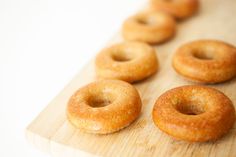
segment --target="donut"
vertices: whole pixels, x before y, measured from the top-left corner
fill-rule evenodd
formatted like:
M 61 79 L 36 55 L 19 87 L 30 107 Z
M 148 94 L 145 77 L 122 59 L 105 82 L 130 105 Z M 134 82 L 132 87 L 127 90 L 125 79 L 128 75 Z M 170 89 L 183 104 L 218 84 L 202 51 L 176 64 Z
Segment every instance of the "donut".
M 199 1 L 197 0 L 150 0 L 151 4 L 151 8 L 154 10 L 163 11 L 170 14 L 176 18 L 179 19 L 184 19 L 191 16 L 198 10 L 199 6 Z
M 188 141 L 193 142 L 201 142 L 215 140 L 221 137 L 227 133 L 233 126 L 235 121 L 235 110 L 233 105 L 230 99 L 221 92 L 213 88 L 207 87 L 205 86 L 189 85 L 175 88 L 168 91 L 159 97 L 154 106 L 152 114 L 153 119 L 154 123 L 159 129 L 168 134 L 176 139 Z
M 156 72 L 158 67 L 158 63 L 157 56 L 156 57 L 155 49 L 147 44 L 139 42 L 125 42 L 117 44 L 116 44 L 106 48 L 101 51 L 96 57 L 95 63 L 96 69 L 96 73 L 98 78 L 107 79 L 115 79 L 122 80 L 128 82 L 136 82 L 144 79 L 148 77 Z
M 70 123 L 77 128 L 85 132 L 99 134 L 106 134 L 115 132 L 129 125 L 140 115 L 142 103 L 138 92 L 133 86 L 123 81 L 117 80 L 103 80 L 101 81 L 93 82 L 81 88 L 72 95 L 68 102 L 67 109 L 67 116 Z
M 180 47 L 174 55 L 172 62 L 172 64 L 176 72 L 189 79 L 197 82 L 206 83 L 217 83 L 226 81 L 236 76 L 236 48 L 233 46 L 223 42 L 214 40 L 200 40 L 198 41 L 190 42 Z
M 174 36 L 175 35 L 176 27 L 176 23 L 174 19 L 170 16 L 167 14 L 160 12 L 154 12 L 148 11 L 150 12 L 142 12 L 130 17 L 123 23 L 122 30 L 122 34 L 125 40 L 145 42 L 151 44 L 155 44 L 162 43 L 168 40 Z

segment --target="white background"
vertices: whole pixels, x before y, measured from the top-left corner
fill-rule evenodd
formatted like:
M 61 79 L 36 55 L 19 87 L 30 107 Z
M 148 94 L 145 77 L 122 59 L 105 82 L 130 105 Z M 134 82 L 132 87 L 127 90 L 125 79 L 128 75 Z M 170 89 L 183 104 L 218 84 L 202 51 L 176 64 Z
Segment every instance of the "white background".
M 15 156 L 33 157 L 42 156 L 47 156 L 47 154 L 42 153 L 29 144 L 25 139 L 24 131 L 26 127 L 53 98 L 73 77 L 83 66 L 86 62 L 100 50 L 110 38 L 114 32 L 118 31 L 124 19 L 135 12 L 146 0 L 48 0 L 0 0 L 0 128 L 0 157 Z

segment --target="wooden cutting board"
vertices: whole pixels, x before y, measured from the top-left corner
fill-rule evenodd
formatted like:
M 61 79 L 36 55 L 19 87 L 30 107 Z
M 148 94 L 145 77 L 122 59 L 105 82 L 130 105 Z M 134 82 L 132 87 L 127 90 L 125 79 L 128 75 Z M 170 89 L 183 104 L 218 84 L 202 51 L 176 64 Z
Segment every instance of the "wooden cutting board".
M 214 142 L 198 143 L 189 143 L 175 140 L 159 130 L 154 124 L 152 120 L 151 113 L 155 100 L 164 92 L 172 88 L 179 86 L 193 83 L 186 80 L 177 74 L 173 69 L 171 65 L 172 55 L 179 46 L 187 42 L 197 39 L 219 39 L 230 43 L 236 45 L 236 0 L 202 0 L 200 10 L 197 15 L 178 24 L 178 31 L 174 39 L 162 45 L 156 46 L 157 53 L 160 63 L 159 72 L 150 78 L 141 82 L 134 84 L 140 93 L 143 104 L 141 117 L 128 127 L 116 133 L 108 135 L 96 135 L 84 133 L 76 129 L 68 123 L 65 112 L 67 102 L 72 93 L 82 86 L 95 80 L 94 65 L 94 60 L 88 63 L 83 69 L 37 117 L 26 129 L 26 135 L 28 140 L 40 149 L 51 153 L 52 155 L 60 157 L 81 156 L 97 156 L 116 157 L 120 156 L 125 157 L 150 157 L 154 156 L 163 157 L 187 157 L 191 156 L 196 157 L 236 157 L 236 132 L 235 127 L 224 137 Z M 225 93 L 233 102 L 236 106 L 236 78 L 227 82 L 211 86 L 216 88 Z M 112 41 L 108 45 L 122 41 L 119 32 Z

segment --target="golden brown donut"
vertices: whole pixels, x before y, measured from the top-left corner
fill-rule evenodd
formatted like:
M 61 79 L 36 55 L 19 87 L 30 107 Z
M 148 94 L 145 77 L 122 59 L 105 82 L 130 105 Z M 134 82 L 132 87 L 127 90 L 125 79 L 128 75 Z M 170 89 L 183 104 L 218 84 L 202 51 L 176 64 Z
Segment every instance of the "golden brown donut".
M 116 79 L 123 80 L 127 82 L 133 82 L 145 79 L 157 71 L 158 66 L 158 62 L 157 57 L 155 53 L 155 49 L 148 45 L 144 43 L 138 42 L 123 42 L 125 43 L 116 44 L 107 48 L 106 48 L 99 53 L 96 57 L 96 62 L 95 60 L 96 67 L 96 71 L 97 75 L 99 78 L 112 79 Z
M 111 133 L 119 130 L 127 126 L 131 123 L 140 115 L 141 109 L 141 102 L 139 94 L 135 88 L 131 85 L 123 81 L 115 80 L 105 80 L 101 81 L 98 81 L 87 85 L 81 88 L 72 95 L 68 103 L 67 110 L 67 116 L 69 121 L 77 128 L 89 133 L 106 134 Z
M 173 66 L 176 71 L 180 74 L 192 80 L 204 83 L 217 83 L 229 80 L 236 76 L 236 48 L 233 46 L 223 42 L 214 40 L 200 40 L 198 41 L 191 42 L 180 47 L 174 55 L 173 60 Z
M 233 127 L 235 120 L 235 110 L 232 103 L 230 99 L 222 93 L 216 89 L 204 86 L 189 85 L 176 88 L 169 90 L 159 97 L 154 106 L 152 114 L 154 123 L 161 130 L 175 138 L 178 139 L 195 142 L 200 142 L 212 140 L 216 140 L 225 134 Z
M 135 15 L 129 18 L 123 23 L 122 32 L 123 37 L 127 40 L 144 42 L 152 44 L 161 43 L 166 41 L 175 35 L 176 28 L 176 24 L 174 19 L 170 16 L 164 13 L 160 12 L 143 12 Z
M 154 10 L 163 11 L 172 15 L 178 19 L 183 19 L 193 15 L 198 9 L 199 7 L 199 1 L 197 0 L 150 0 L 151 2 L 151 6 Z

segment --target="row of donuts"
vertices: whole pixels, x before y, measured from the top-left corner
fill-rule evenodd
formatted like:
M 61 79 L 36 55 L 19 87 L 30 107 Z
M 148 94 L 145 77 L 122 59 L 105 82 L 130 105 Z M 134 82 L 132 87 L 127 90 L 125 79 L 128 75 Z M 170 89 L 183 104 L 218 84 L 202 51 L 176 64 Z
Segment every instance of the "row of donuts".
M 221 41 L 213 40 L 198 40 L 200 41 L 195 41 L 185 44 L 178 49 L 175 53 L 172 60 L 172 64 L 175 71 L 186 78 L 195 82 L 198 82 L 208 84 L 224 82 L 233 78 L 236 76 L 236 48 L 232 45 L 225 43 Z M 116 44 L 104 49 L 97 55 L 95 63 L 97 76 L 104 79 L 117 79 L 132 83 L 142 80 L 150 76 L 155 73 L 158 69 L 158 60 L 155 51 L 155 49 L 147 44 L 139 42 L 135 42 L 127 42 Z
M 189 17 L 195 13 L 198 9 L 199 4 L 198 0 L 180 0 L 176 1 L 154 0 L 149 1 L 151 4 L 148 9 L 148 11 L 140 12 L 137 14 L 130 17 L 124 21 L 122 28 L 122 35 L 126 42 L 116 44 L 104 49 L 97 55 L 95 65 L 96 63 L 96 73 L 99 78 L 108 79 L 118 79 L 132 83 L 142 80 L 150 76 L 155 73 L 158 69 L 158 59 L 156 55 L 155 49 L 146 44 L 160 44 L 167 41 L 175 35 L 176 27 L 176 23 L 175 18 L 179 20 Z
M 175 22 L 171 15 L 181 20 L 194 14 L 198 7 L 198 1 L 194 0 L 178 0 L 174 1 L 158 0 L 151 0 L 152 11 L 138 14 L 126 20 L 123 25 L 122 32 L 124 39 L 129 40 L 103 49 L 96 57 L 95 64 L 97 76 L 104 80 L 94 82 L 81 88 L 72 95 L 68 103 L 67 110 L 67 116 L 69 120 L 75 127 L 90 133 L 106 134 L 117 131 L 127 126 L 131 123 L 140 115 L 141 111 L 142 102 L 138 92 L 135 87 L 129 84 L 135 82 L 142 80 L 154 74 L 158 69 L 158 59 L 154 48 L 146 43 L 161 43 L 169 39 L 174 35 L 175 27 Z M 217 139 L 226 133 L 233 126 L 235 119 L 235 111 L 231 100 L 221 92 L 215 89 L 203 86 L 197 86 L 191 85 L 176 88 L 168 91 L 158 98 L 154 106 L 152 114 L 154 123 L 163 131 L 176 138 L 191 141 L 205 141 Z M 192 80 L 205 83 L 219 83 L 233 78 L 236 74 L 236 47 L 223 42 L 214 40 L 201 40 L 182 45 L 176 52 L 173 57 L 172 64 L 177 73 Z M 202 100 L 195 100 L 196 95 Z M 218 120 L 213 119 L 217 116 Z M 226 121 L 225 125 L 221 124 Z
M 234 125 L 236 116 L 235 113 L 235 109 L 231 100 L 221 92 L 213 88 L 197 85 L 193 86 L 189 85 L 187 86 L 177 87 L 166 92 L 158 98 L 154 106 L 152 114 L 154 123 L 163 131 L 174 138 L 194 142 L 201 142 L 218 139 L 227 133 Z M 172 61 L 172 65 L 177 73 L 193 81 L 208 84 L 224 82 L 233 78 L 236 76 L 236 48 L 232 45 L 221 41 L 211 40 L 200 40 L 185 44 L 178 49 L 174 55 Z M 174 1 L 151 0 L 153 7 L 167 12 L 179 19 L 183 19 L 192 15 L 198 8 L 198 0 L 183 0 L 182 3 L 171 3 Z M 179 2 L 182 0 L 177 0 L 174 2 Z

